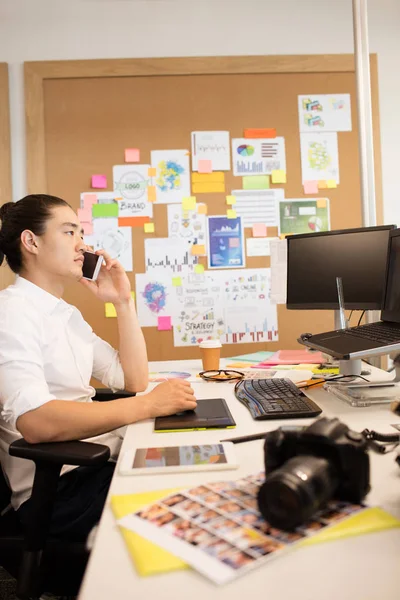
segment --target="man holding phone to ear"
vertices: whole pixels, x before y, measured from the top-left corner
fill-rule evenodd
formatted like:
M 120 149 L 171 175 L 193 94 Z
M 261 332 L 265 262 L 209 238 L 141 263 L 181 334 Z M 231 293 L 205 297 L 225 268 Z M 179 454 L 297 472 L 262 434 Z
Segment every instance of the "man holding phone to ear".
M 34 464 L 8 455 L 8 447 L 14 441 L 23 437 L 31 443 L 86 439 L 108 445 L 115 460 L 120 448 L 121 438 L 116 429 L 143 419 L 172 414 L 197 407 L 191 384 L 183 380 L 170 380 L 159 385 L 149 393 L 102 403 L 92 401 L 95 391 L 89 384 L 92 376 L 113 389 L 143 392 L 148 384 L 148 367 L 146 347 L 131 296 L 130 282 L 122 266 L 103 251 L 96 252 L 104 258 L 96 280 L 82 278 L 83 255 L 86 250 L 82 229 L 76 214 L 65 200 L 49 195 L 30 195 L 15 203 L 10 202 L 1 207 L 0 254 L 5 256 L 10 267 L 17 275 L 15 284 L 0 292 L 0 449 L 2 466 L 12 490 L 12 504 L 23 524 L 29 519 L 31 494 L 34 471 Z M 101 468 L 63 467 L 51 528 L 51 534 L 71 540 L 83 540 L 100 517 L 112 476 L 115 463 L 111 462 Z M 77 281 L 102 302 L 112 302 L 116 308 L 119 337 L 118 351 L 96 335 L 77 309 L 62 300 L 65 285 L 72 280 Z

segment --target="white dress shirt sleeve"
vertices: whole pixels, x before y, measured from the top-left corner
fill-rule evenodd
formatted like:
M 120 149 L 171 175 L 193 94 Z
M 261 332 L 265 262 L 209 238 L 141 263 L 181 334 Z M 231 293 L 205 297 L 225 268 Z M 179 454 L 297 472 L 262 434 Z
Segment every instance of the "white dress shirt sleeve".
M 124 390 L 125 386 L 124 374 L 119 357 L 119 353 L 108 343 L 93 333 L 93 370 L 92 375 L 95 378 L 113 391 Z
M 29 307 L 24 303 L 19 307 L 16 299 L 15 304 L 0 313 L 0 402 L 1 414 L 5 421 L 15 428 L 17 419 L 26 412 L 38 408 L 50 400 L 56 399 L 54 395 L 50 393 L 44 374 L 43 359 L 41 347 L 41 323 L 29 313 Z

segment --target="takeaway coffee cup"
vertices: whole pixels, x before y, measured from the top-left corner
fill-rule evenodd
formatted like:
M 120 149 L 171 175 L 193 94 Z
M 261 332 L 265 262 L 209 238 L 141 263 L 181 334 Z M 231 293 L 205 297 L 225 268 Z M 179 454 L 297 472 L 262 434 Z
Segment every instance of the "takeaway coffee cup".
M 202 362 L 204 371 L 211 370 L 218 370 L 219 368 L 220 356 L 222 344 L 219 340 L 207 340 L 200 342 L 199 346 L 202 360 Z

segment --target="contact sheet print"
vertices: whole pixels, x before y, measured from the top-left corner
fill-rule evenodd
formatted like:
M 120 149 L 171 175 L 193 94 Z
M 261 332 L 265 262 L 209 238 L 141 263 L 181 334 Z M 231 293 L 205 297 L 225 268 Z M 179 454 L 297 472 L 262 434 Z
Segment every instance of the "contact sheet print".
M 309 522 L 291 532 L 287 532 L 270 526 L 263 518 L 258 509 L 257 500 L 257 492 L 264 479 L 264 473 L 259 473 L 234 481 L 220 481 L 198 486 L 170 495 L 119 520 L 118 524 L 143 536 L 179 557 L 217 584 L 224 584 L 267 562 L 272 557 L 278 556 L 300 542 L 334 523 L 338 523 L 350 515 L 363 510 L 363 506 L 336 501 L 332 501 Z

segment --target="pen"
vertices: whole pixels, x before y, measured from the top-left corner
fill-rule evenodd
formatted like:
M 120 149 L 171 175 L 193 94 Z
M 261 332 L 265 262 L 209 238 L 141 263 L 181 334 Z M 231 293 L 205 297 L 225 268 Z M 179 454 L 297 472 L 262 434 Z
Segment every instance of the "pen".
M 260 439 L 264 439 L 268 432 L 262 432 L 264 433 L 259 433 L 246 436 L 237 437 L 228 439 L 221 440 L 220 443 L 227 442 L 238 443 L 242 443 L 246 442 Z

